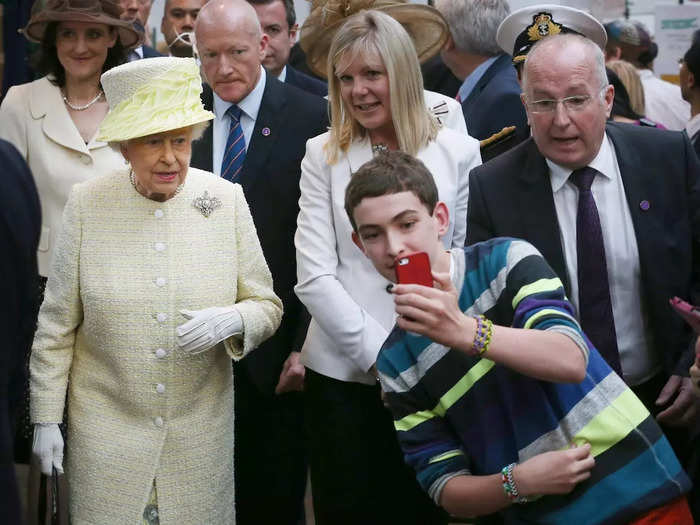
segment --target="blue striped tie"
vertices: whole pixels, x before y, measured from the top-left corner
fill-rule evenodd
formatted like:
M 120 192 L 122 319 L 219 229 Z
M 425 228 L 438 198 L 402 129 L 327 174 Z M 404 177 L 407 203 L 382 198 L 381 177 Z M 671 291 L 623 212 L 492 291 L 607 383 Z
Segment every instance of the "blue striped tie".
M 238 106 L 234 104 L 227 109 L 226 114 L 230 117 L 231 121 L 228 138 L 226 144 L 226 148 L 223 156 L 221 168 L 221 177 L 233 182 L 236 182 L 242 168 L 245 158 L 245 140 L 240 120 L 242 111 Z

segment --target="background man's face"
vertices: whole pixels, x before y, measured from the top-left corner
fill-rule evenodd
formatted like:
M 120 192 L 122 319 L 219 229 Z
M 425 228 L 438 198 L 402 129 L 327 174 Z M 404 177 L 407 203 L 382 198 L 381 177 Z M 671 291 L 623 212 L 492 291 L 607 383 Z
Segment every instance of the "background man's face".
M 290 28 L 287 23 L 285 7 L 282 1 L 278 0 L 268 4 L 252 4 L 257 14 L 264 33 L 268 35 L 269 38 L 266 55 L 263 61 L 263 65 L 275 76 L 280 75 L 288 60 L 291 48 L 294 44 L 296 39 L 297 24 Z
M 174 42 L 179 34 L 193 31 L 196 18 L 205 0 L 170 0 L 164 13 L 161 25 L 161 30 L 168 45 Z M 180 41 L 178 41 L 171 47 L 184 48 L 188 49 L 188 56 L 191 56 L 191 47 Z
M 119 0 L 119 3 L 123 10 L 121 18 L 125 20 L 138 20 L 143 27 L 146 27 L 152 4 L 152 0 Z
M 542 154 L 557 164 L 572 169 L 583 167 L 590 163 L 597 154 L 603 139 L 606 121 L 611 109 L 614 91 L 610 85 L 603 90 L 592 58 L 586 55 L 584 45 L 570 44 L 563 48 L 553 46 L 549 46 L 526 64 L 525 90 L 524 94 L 528 102 L 546 99 L 561 99 L 574 96 L 588 96 L 591 100 L 579 111 L 568 110 L 560 101 L 553 112 L 545 113 L 536 113 L 528 103 L 526 107 L 533 138 Z
M 253 90 L 259 78 L 261 62 L 266 53 L 267 35 L 264 34 L 259 38 L 254 35 L 249 22 L 232 20 L 229 16 L 203 24 L 198 22 L 196 33 L 197 45 L 205 78 L 215 93 L 223 100 L 238 103 Z

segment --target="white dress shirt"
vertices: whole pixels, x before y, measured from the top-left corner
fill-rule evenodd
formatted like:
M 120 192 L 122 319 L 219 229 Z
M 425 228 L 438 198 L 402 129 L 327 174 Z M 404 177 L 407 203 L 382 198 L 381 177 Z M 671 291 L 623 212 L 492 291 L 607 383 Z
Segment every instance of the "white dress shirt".
M 636 237 L 614 148 L 606 134 L 597 155 L 589 165 L 600 173 L 594 180 L 591 188 L 599 214 L 605 251 L 611 300 L 621 364 L 625 380 L 632 385 L 639 384 L 650 378 L 659 370 L 660 360 L 650 347 L 650 335 L 646 329 L 646 317 L 641 295 L 640 266 Z M 573 171 L 546 160 L 550 170 L 550 179 L 571 292 L 570 300 L 578 313 L 579 303 L 576 227 L 578 200 L 578 188 L 568 180 Z
M 643 87 L 645 99 L 645 115 L 648 119 L 661 124 L 669 129 L 678 131 L 683 130 L 690 117 L 690 104 L 683 100 L 679 86 L 663 80 L 655 76 L 651 70 L 641 68 L 638 72 Z
M 213 173 L 220 176 L 222 162 L 231 123 L 231 118 L 225 113 L 234 102 L 223 101 L 215 92 L 213 98 L 213 111 L 216 117 L 213 122 L 213 141 L 212 145 L 213 163 Z M 236 105 L 242 110 L 240 121 L 244 136 L 246 152 L 249 146 L 257 117 L 263 97 L 266 79 L 265 69 L 261 66 L 260 76 L 253 90 Z
M 685 127 L 686 133 L 693 143 L 695 142 L 694 138 L 700 131 L 700 113 L 692 117 L 689 121 Z

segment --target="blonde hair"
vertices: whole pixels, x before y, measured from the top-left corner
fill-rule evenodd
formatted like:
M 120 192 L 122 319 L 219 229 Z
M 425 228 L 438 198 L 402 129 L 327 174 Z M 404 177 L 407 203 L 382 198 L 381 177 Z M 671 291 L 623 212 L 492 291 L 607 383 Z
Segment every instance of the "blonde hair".
M 641 116 L 645 116 L 645 100 L 643 88 L 637 69 L 633 64 L 624 60 L 612 60 L 605 65 L 617 75 L 627 91 L 629 96 L 630 106 L 635 113 Z
M 388 15 L 376 10 L 366 10 L 351 16 L 341 27 L 332 40 L 327 59 L 330 113 L 331 117 L 330 138 L 326 146 L 327 161 L 332 165 L 336 162 L 340 152 L 346 152 L 355 139 L 367 136 L 368 131 L 353 119 L 341 96 L 337 66 L 342 62 L 350 63 L 358 57 L 376 56 L 384 62 L 389 82 L 391 118 L 400 150 L 415 156 L 419 149 L 435 138 L 439 128 L 438 121 L 429 113 L 425 104 L 421 71 L 413 42 L 400 23 Z

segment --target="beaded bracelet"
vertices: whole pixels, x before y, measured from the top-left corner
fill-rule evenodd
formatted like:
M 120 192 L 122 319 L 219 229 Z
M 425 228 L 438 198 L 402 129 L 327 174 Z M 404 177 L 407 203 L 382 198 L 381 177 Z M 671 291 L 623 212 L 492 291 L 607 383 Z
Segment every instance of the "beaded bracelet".
M 513 503 L 521 504 L 528 502 L 527 497 L 519 495 L 513 476 L 513 470 L 516 464 L 512 463 L 504 467 L 501 472 L 501 479 L 505 496 Z
M 479 355 L 483 355 L 487 351 L 493 335 L 493 323 L 483 315 L 477 315 L 475 318 L 477 325 L 473 343 L 473 347 Z

